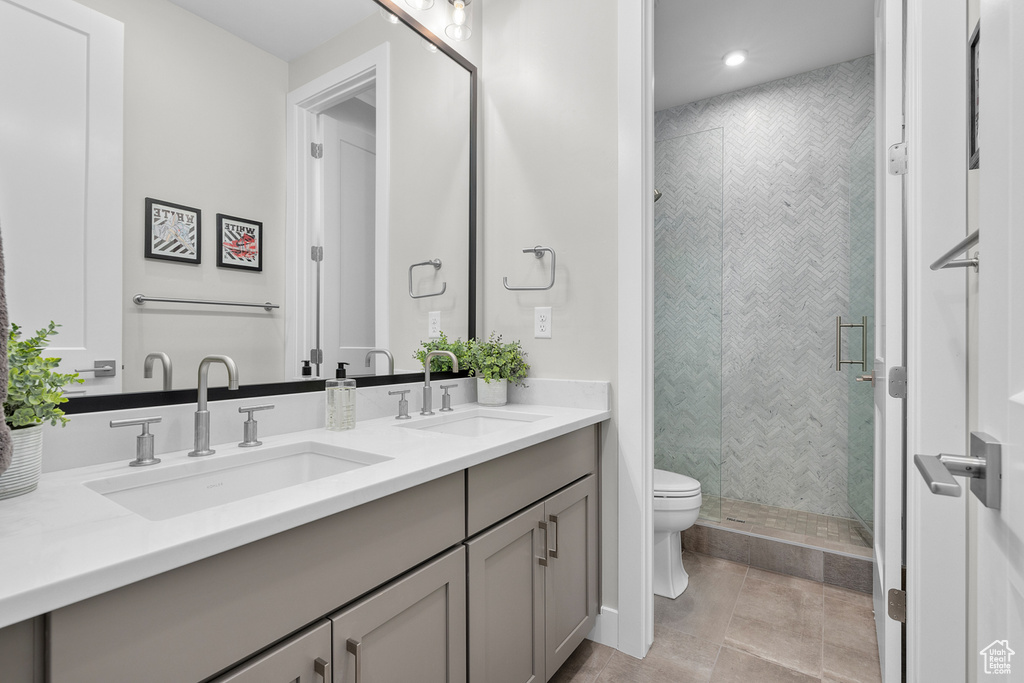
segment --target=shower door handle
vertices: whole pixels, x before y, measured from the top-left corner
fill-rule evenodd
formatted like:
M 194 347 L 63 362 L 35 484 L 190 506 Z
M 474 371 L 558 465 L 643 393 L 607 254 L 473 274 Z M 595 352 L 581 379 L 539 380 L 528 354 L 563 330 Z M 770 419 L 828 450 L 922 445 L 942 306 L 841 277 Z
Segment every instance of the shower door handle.
M 841 315 L 836 317 L 836 371 L 841 371 L 843 365 L 859 365 L 862 370 L 867 370 L 867 344 L 868 330 L 867 317 L 863 315 L 861 323 L 843 323 Z M 861 328 L 862 345 L 861 360 L 842 360 L 842 330 L 845 328 Z

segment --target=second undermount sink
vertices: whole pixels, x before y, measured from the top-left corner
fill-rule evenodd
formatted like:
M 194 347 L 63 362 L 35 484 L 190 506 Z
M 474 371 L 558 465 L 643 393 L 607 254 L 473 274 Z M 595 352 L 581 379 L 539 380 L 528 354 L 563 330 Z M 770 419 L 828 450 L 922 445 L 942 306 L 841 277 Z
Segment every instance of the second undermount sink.
M 159 521 L 210 508 L 347 472 L 392 459 L 384 456 L 309 441 L 262 448 L 252 451 L 170 465 L 87 482 L 85 486 L 146 519 Z
M 419 419 L 399 426 L 423 431 L 463 436 L 482 436 L 505 430 L 513 427 L 547 418 L 550 415 L 481 408 L 471 408 Z

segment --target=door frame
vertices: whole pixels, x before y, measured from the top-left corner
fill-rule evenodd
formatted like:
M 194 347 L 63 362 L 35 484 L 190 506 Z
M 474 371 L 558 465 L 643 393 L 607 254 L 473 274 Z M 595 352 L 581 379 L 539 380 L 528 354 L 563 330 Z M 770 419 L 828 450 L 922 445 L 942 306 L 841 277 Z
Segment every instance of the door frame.
M 907 178 L 907 364 L 908 372 L 906 497 L 907 681 L 966 680 L 966 533 L 967 495 L 956 498 L 932 495 L 913 463 L 913 454 L 965 453 L 967 444 L 967 340 L 966 273 L 947 270 L 931 271 L 931 262 L 967 235 L 967 129 L 966 4 L 961 0 L 906 0 L 906 124 L 909 158 Z
M 323 142 L 320 113 L 365 89 L 370 81 L 376 84 L 375 254 L 375 346 L 389 347 L 390 324 L 388 302 L 390 298 L 388 248 L 389 244 L 390 112 L 390 45 L 386 42 L 292 91 L 287 96 L 287 202 L 284 377 L 297 377 L 301 363 L 315 344 L 314 330 L 317 320 L 323 320 L 323 296 L 319 310 L 309 293 L 316 287 L 316 268 L 310 257 L 310 247 L 323 245 L 323 166 L 310 153 L 311 144 Z

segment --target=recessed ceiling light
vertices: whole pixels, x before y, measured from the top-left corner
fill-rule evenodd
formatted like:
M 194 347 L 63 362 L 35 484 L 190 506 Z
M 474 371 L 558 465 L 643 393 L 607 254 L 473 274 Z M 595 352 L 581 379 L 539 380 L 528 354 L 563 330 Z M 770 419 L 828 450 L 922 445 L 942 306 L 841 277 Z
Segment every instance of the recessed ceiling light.
M 746 50 L 736 50 L 726 54 L 723 58 L 724 63 L 728 66 L 738 66 L 746 60 L 748 54 Z

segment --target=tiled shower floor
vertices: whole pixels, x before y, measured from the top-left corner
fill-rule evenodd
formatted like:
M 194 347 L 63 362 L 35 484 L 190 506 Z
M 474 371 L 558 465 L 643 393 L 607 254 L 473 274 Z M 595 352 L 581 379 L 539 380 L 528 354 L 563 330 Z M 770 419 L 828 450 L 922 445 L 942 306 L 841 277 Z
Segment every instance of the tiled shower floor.
M 808 546 L 844 552 L 865 557 L 872 557 L 872 541 L 866 530 L 857 520 L 811 513 L 727 498 L 705 496 L 701 512 L 701 523 L 710 526 L 715 526 L 803 544 Z

